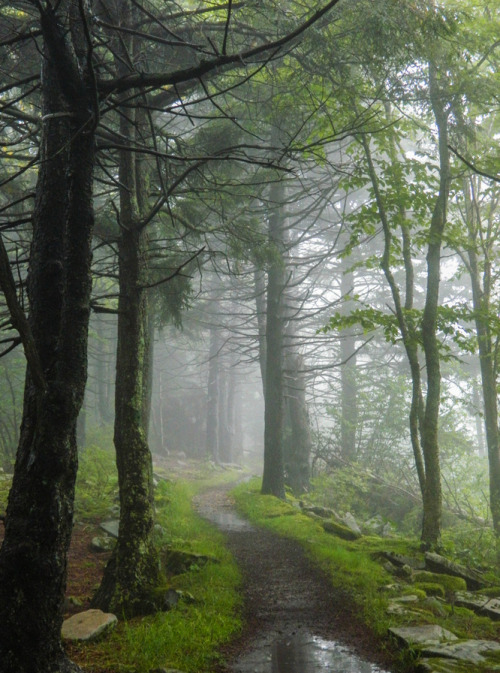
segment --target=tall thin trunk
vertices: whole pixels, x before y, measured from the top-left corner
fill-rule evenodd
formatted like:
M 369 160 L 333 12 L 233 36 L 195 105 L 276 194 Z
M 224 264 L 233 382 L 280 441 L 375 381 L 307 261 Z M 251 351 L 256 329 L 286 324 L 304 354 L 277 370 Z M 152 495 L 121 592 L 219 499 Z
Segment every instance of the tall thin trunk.
M 349 328 L 342 331 L 340 342 L 341 378 L 341 449 L 342 457 L 348 461 L 356 460 L 356 434 L 358 418 L 357 393 L 356 350 L 355 328 Z M 343 312 L 347 313 L 350 302 L 345 298 L 354 292 L 354 274 L 346 266 L 346 262 L 342 259 L 341 270 L 341 295 L 343 299 Z
M 218 413 L 219 401 L 219 356 L 220 344 L 218 331 L 214 326 L 210 330 L 209 365 L 208 377 L 206 438 L 206 452 L 217 464 L 219 461 L 219 417 Z
M 284 184 L 277 179 L 270 188 L 270 202 L 273 208 L 269 218 L 269 239 L 274 248 L 276 258 L 271 263 L 268 270 L 266 325 L 266 356 L 265 395 L 264 464 L 262 490 L 262 494 L 271 494 L 283 499 L 285 495 L 284 482 L 283 441 L 283 378 L 282 355 L 283 330 L 282 309 L 284 282 L 284 224 L 283 220 Z
M 256 267 L 254 271 L 255 298 L 257 318 L 258 330 L 259 358 L 259 363 L 262 380 L 263 393 L 265 398 L 266 365 L 267 361 L 266 330 L 266 280 L 264 271 Z
M 448 116 L 445 110 L 446 103 L 439 88 L 437 71 L 434 63 L 429 63 L 429 76 L 430 99 L 438 131 L 439 168 L 440 172 L 439 192 L 435 202 L 430 225 L 427 258 L 427 280 L 426 297 L 422 320 L 422 339 L 425 358 L 427 378 L 427 389 L 422 440 L 426 476 L 423 507 L 422 542 L 428 546 L 434 546 L 439 542 L 441 531 L 442 496 L 438 436 L 441 379 L 440 366 L 439 341 L 437 335 L 437 318 L 439 298 L 441 251 L 446 220 L 450 178 L 448 139 Z

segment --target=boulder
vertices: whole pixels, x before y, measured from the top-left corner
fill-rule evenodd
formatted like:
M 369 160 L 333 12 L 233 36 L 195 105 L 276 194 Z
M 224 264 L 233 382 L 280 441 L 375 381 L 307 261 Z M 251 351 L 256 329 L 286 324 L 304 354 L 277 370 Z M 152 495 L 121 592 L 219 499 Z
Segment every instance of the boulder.
M 473 611 L 477 613 L 481 611 L 488 602 L 488 597 L 475 594 L 471 592 L 463 591 L 459 591 L 455 593 L 454 602 L 457 607 L 464 607 Z
M 346 526 L 331 519 L 322 522 L 322 526 L 325 531 L 346 540 L 356 540 L 362 536 Z
M 421 651 L 424 656 L 439 657 L 449 659 L 454 659 L 463 662 L 474 664 L 481 664 L 487 661 L 489 654 L 496 654 L 497 657 L 500 650 L 500 643 L 488 640 L 465 640 L 455 642 L 441 643 L 433 645 L 424 645 Z
M 396 567 L 409 566 L 414 570 L 422 570 L 426 567 L 424 561 L 411 557 L 405 555 L 399 554 L 389 551 L 383 551 L 377 554 L 388 560 L 388 561 Z
M 477 590 L 485 587 L 486 582 L 482 574 L 479 572 L 452 561 L 438 554 L 430 552 L 426 552 L 425 557 L 426 568 L 432 572 L 460 577 L 464 579 L 469 590 Z
M 102 636 L 109 630 L 115 627 L 118 620 L 114 614 L 109 613 L 105 613 L 100 610 L 92 609 L 74 615 L 63 622 L 61 635 L 63 639 L 75 641 L 88 641 L 96 639 Z
M 97 536 L 93 537 L 90 545 L 92 550 L 99 552 L 105 552 L 112 551 L 116 544 L 116 538 L 110 537 L 112 536 Z
M 361 529 L 354 516 L 348 511 L 341 520 L 342 523 L 350 529 L 359 535 L 363 534 L 362 533 Z
M 438 625 L 420 625 L 422 626 L 399 627 L 394 627 L 389 629 L 389 634 L 395 637 L 401 643 L 405 646 L 410 648 L 417 647 L 420 649 L 424 646 L 429 646 L 437 645 L 441 643 L 454 641 L 458 640 L 456 635 L 449 631 Z
M 495 621 L 500 621 L 500 600 L 496 598 L 493 598 L 487 602 L 483 607 L 481 611 L 481 614 Z
M 300 506 L 304 513 L 308 514 L 312 514 L 326 519 L 330 518 L 339 519 L 338 515 L 336 513 L 333 509 L 315 505 L 316 506 L 307 506 L 302 502 L 300 502 Z
M 176 575 L 184 573 L 188 571 L 194 566 L 202 567 L 208 562 L 218 563 L 218 561 L 215 557 L 187 552 L 186 551 L 171 549 L 165 549 L 161 555 L 162 567 L 169 575 Z
M 118 538 L 119 520 L 115 519 L 116 520 L 111 520 L 100 523 L 100 528 L 106 532 L 110 537 Z

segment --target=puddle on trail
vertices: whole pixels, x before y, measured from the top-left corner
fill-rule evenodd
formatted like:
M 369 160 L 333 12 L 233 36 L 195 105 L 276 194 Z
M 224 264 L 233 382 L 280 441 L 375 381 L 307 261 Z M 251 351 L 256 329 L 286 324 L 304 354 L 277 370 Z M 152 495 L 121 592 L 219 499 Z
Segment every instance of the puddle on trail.
M 247 521 L 238 516 L 238 515 L 230 510 L 201 510 L 202 516 L 213 523 L 224 531 L 248 531 L 253 529 L 252 525 Z
M 333 641 L 328 641 L 306 633 L 302 633 L 255 650 L 241 658 L 232 666 L 233 673 L 388 673 L 379 667 L 363 660 L 343 646 Z

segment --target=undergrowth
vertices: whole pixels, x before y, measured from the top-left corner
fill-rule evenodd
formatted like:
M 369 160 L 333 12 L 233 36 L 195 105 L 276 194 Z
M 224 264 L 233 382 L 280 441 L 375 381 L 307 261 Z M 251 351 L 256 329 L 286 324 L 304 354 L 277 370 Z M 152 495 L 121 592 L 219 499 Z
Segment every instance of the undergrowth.
M 194 597 L 194 603 L 181 600 L 172 610 L 119 623 L 115 630 L 101 643 L 72 646 L 70 654 L 73 659 L 94 671 L 137 672 L 142 673 L 157 668 L 172 668 L 191 673 L 209 670 L 216 659 L 218 649 L 241 629 L 239 588 L 240 578 L 235 562 L 225 548 L 223 536 L 194 512 L 191 503 L 193 495 L 202 488 L 217 481 L 234 480 L 234 474 L 216 472 L 195 482 L 161 481 L 156 490 L 157 521 L 165 531 L 160 538 L 160 545 L 209 556 L 215 560 L 202 566 L 192 566 L 188 572 L 170 578 L 167 585 Z

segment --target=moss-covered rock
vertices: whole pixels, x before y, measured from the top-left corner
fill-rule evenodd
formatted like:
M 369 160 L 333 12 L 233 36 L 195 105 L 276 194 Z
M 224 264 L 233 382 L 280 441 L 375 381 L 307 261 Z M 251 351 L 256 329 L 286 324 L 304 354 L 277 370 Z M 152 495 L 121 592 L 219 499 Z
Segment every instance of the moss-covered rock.
M 439 573 L 435 573 L 428 571 L 419 571 L 413 574 L 413 581 L 416 583 L 427 583 L 438 584 L 443 587 L 445 594 L 449 594 L 458 591 L 466 591 L 466 583 L 464 579 L 459 577 Z
M 361 535 L 344 525 L 339 523 L 332 519 L 322 522 L 322 526 L 325 531 L 346 540 L 355 540 L 360 539 Z
M 484 596 L 487 596 L 491 598 L 499 598 L 500 596 L 500 586 L 493 586 L 482 589 L 481 589 L 475 592 L 476 594 Z
M 436 597 L 445 598 L 445 591 L 444 587 L 440 584 L 432 582 L 416 582 L 413 586 L 424 592 L 428 596 L 432 596 Z

